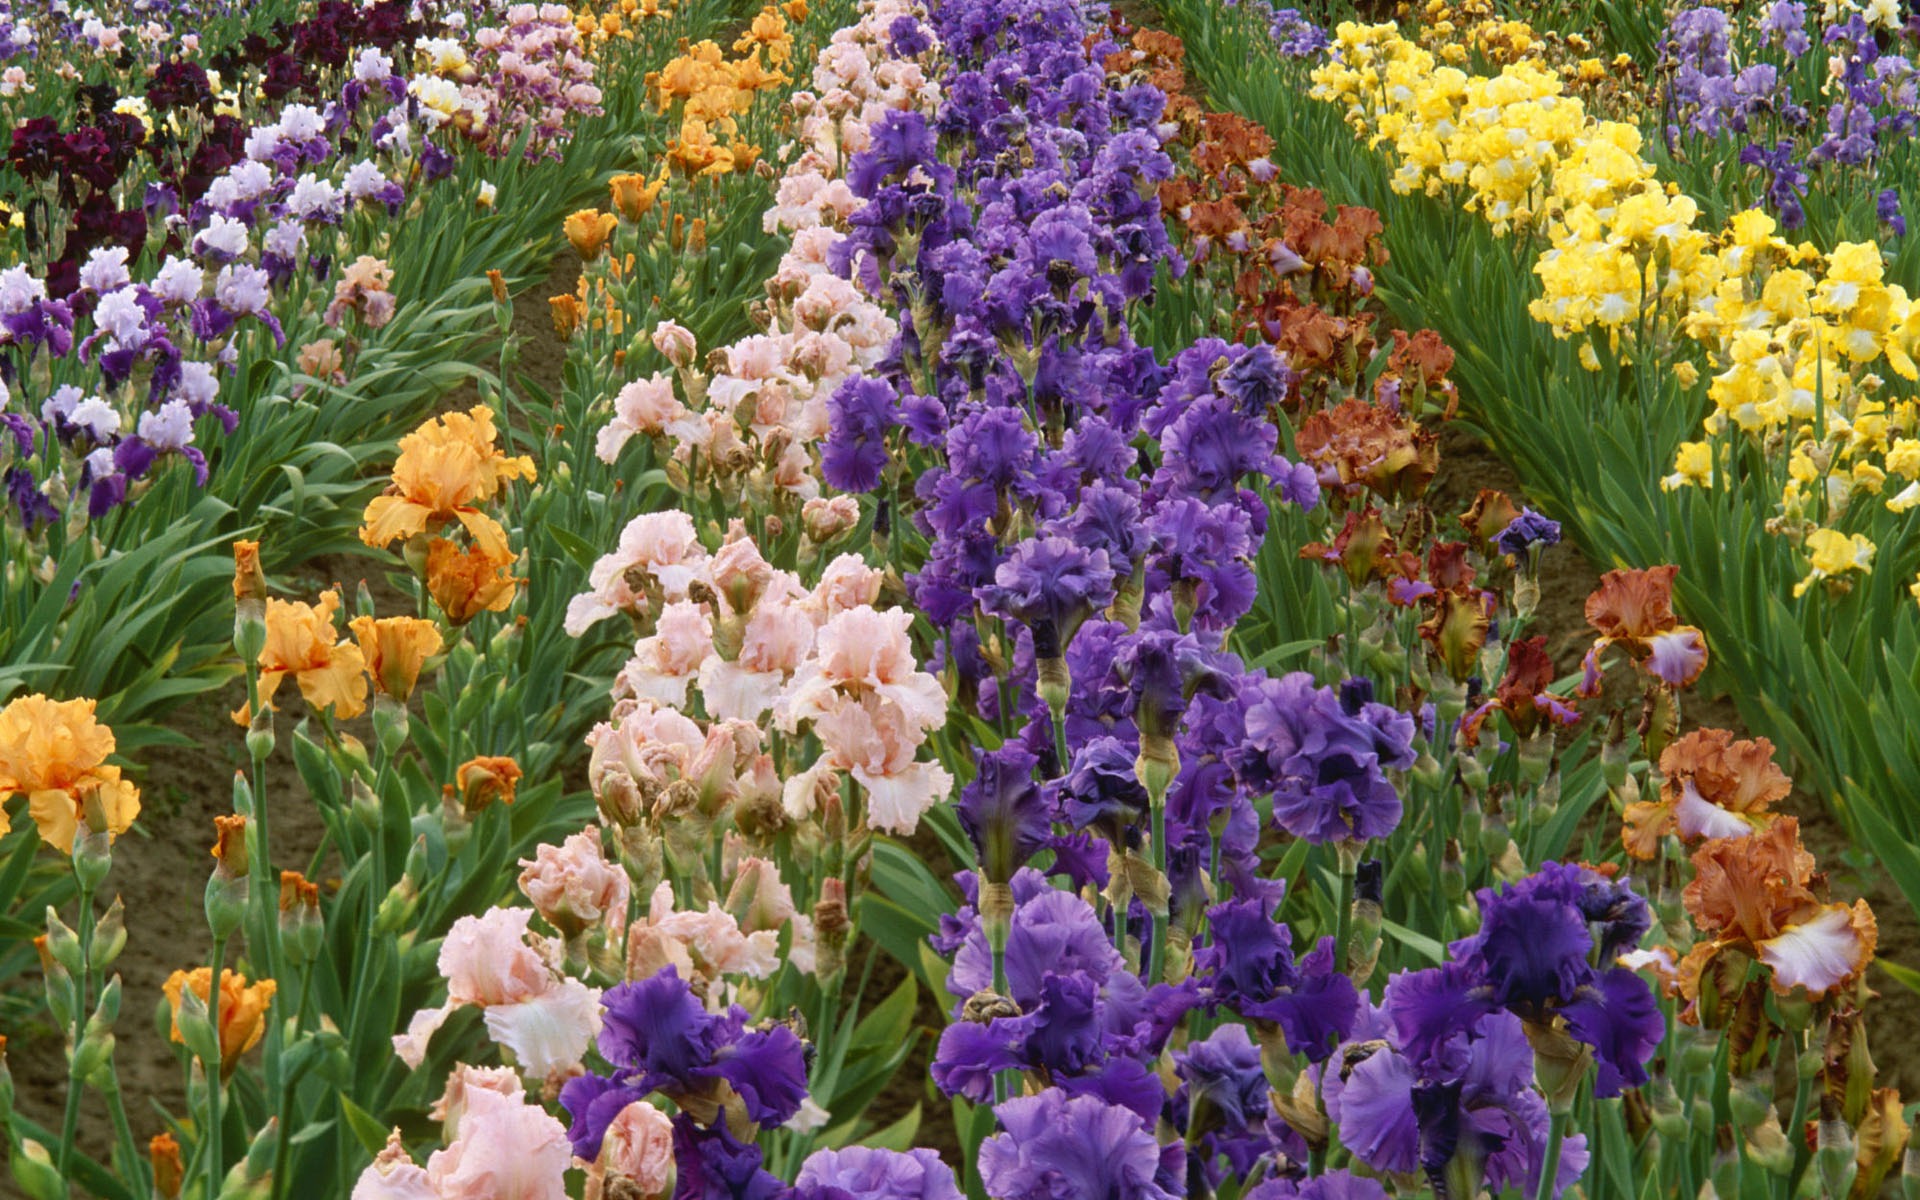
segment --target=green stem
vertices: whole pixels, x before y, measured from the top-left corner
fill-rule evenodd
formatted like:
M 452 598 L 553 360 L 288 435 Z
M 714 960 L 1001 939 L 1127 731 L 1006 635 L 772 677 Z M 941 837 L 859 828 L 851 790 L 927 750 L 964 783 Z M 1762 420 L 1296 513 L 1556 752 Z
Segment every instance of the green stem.
M 1557 1188 L 1558 1168 L 1567 1120 L 1567 1114 L 1555 1111 L 1551 1116 L 1547 1142 L 1542 1160 L 1539 1184 L 1536 1190 L 1536 1200 L 1554 1200 Z
M 291 1150 L 291 1140 L 289 1128 L 291 1095 L 300 1075 L 297 1071 L 294 1077 L 282 1080 L 278 1099 L 279 1133 L 269 1185 L 271 1197 L 276 1200 L 283 1195 L 287 1173 L 286 1169 Z M 309 964 L 301 974 L 298 1005 L 293 1015 L 297 1030 L 308 1005 L 314 971 L 313 964 Z
M 221 980 L 227 939 L 217 938 L 212 953 L 208 1000 L 208 1011 L 215 1044 L 215 1061 L 203 1064 L 208 1095 L 208 1123 L 206 1142 L 209 1149 L 207 1160 L 207 1200 L 217 1200 L 222 1180 L 222 1118 L 221 1109 L 224 1080 L 221 1057 L 220 1022 Z
M 120 1160 L 118 1169 L 123 1178 L 133 1183 L 137 1191 L 147 1184 L 147 1167 L 140 1153 L 126 1113 L 116 1074 L 110 1073 L 104 1093 L 115 1132 L 116 1153 Z
M 1811 1160 L 1811 1152 L 1800 1132 L 1804 1130 L 1810 1099 L 1811 1077 L 1799 1070 L 1799 1057 L 1803 1050 L 1804 1034 L 1796 1031 L 1788 1048 L 1794 1055 L 1797 1082 L 1795 1097 L 1790 1120 L 1786 1128 L 1795 1148 L 1793 1165 L 1781 1195 L 1791 1197 L 1797 1194 L 1802 1177 Z
M 1338 851 L 1339 863 L 1339 879 L 1338 906 L 1336 914 L 1335 970 L 1344 973 L 1348 968 L 1349 939 L 1351 934 L 1351 916 L 1356 876 L 1355 855 L 1343 851 Z
M 81 972 L 73 984 L 75 991 L 72 1040 L 69 1052 L 69 1073 L 60 1141 L 57 1158 L 57 1171 L 62 1179 L 68 1178 L 68 1166 L 77 1131 L 82 1084 L 72 1069 L 83 1042 L 89 1011 L 88 1007 L 89 979 L 91 974 L 92 892 L 82 883 L 79 890 L 80 925 L 78 933 L 81 949 Z
M 1145 981 L 1149 987 L 1161 980 L 1163 971 L 1167 936 L 1168 917 L 1165 911 L 1157 911 L 1152 914 L 1151 939 Z M 1155 869 L 1163 880 L 1166 876 L 1167 858 L 1165 823 L 1165 800 L 1163 796 L 1153 798 L 1151 805 L 1151 826 L 1152 850 Z

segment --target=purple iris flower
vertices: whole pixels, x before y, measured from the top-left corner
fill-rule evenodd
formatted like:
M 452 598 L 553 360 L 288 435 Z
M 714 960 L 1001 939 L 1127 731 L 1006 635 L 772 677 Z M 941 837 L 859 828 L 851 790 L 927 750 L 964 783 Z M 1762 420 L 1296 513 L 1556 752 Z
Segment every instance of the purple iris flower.
M 915 1149 L 905 1152 L 856 1146 L 839 1149 L 822 1149 L 808 1156 L 796 1177 L 797 1200 L 812 1200 L 820 1188 L 835 1188 L 863 1200 L 963 1200 L 952 1170 L 930 1149 Z
M 979 1160 L 980 1179 L 989 1194 L 1003 1200 L 1173 1200 L 1175 1194 L 1161 1185 L 1162 1149 L 1136 1113 L 1089 1096 L 1070 1097 L 1063 1091 L 1051 1088 L 1036 1095 L 1012 1099 L 994 1108 L 1002 1130 L 981 1144 Z M 1177 1155 L 1179 1146 L 1167 1147 Z
M 1533 1194 L 1543 1162 L 1549 1119 L 1547 1104 L 1533 1085 L 1532 1052 L 1517 1017 L 1497 1012 L 1476 1017 L 1427 1054 L 1419 1055 L 1390 1042 L 1346 1057 L 1341 1071 L 1327 1073 L 1323 1081 L 1327 1111 L 1338 1127 L 1340 1141 L 1363 1163 L 1379 1172 L 1422 1172 L 1437 1181 L 1446 1179 L 1451 1166 L 1462 1159 L 1495 1194 L 1516 1185 Z M 1565 1188 L 1582 1175 L 1588 1158 L 1583 1134 L 1568 1135 L 1562 1147 L 1556 1190 Z M 1412 980 L 1406 973 L 1389 982 L 1386 1002 L 1390 1010 L 1405 998 L 1397 993 Z
M 887 433 L 898 424 L 899 396 L 886 381 L 862 376 L 846 380 L 828 400 L 829 435 L 822 450 L 822 473 L 827 482 L 840 491 L 865 492 L 875 489 L 888 462 Z
M 1104 549 L 1089 550 L 1065 536 L 1043 536 L 1022 541 L 996 569 L 994 583 L 975 592 L 984 610 L 1020 621 L 1033 631 L 1036 657 L 1057 658 L 1087 619 L 1114 599 L 1113 573 Z
M 1528 1021 L 1551 1023 L 1556 1014 L 1565 1018 L 1570 1033 L 1593 1048 L 1597 1069 L 1595 1094 L 1606 1097 L 1647 1081 L 1646 1065 L 1665 1032 L 1664 1020 L 1646 982 L 1627 968 L 1611 965 L 1618 954 L 1636 944 L 1651 926 L 1650 909 L 1625 883 L 1608 880 L 1582 866 L 1549 862 L 1535 874 L 1498 892 L 1484 888 L 1478 895 L 1482 924 L 1479 932 L 1450 946 L 1453 959 L 1440 967 L 1398 976 L 1386 1003 L 1407 1055 L 1421 1062 L 1437 1054 L 1463 1030 L 1471 1030 L 1482 1016 L 1503 1008 Z
M 1354 1174 L 1346 1169 L 1334 1169 L 1315 1176 L 1299 1179 L 1284 1177 L 1267 1179 L 1244 1194 L 1243 1200 L 1386 1200 L 1387 1193 L 1383 1185 L 1375 1179 Z
M 1561 525 L 1528 508 L 1524 510 L 1495 537 L 1495 545 L 1502 553 L 1518 558 L 1525 558 L 1531 549 L 1549 547 L 1561 541 Z
M 1009 741 L 997 750 L 975 752 L 976 776 L 962 789 L 956 812 L 960 822 L 975 848 L 977 859 L 987 880 L 1007 881 L 1043 847 L 1052 831 L 1049 802 L 1033 778 L 1038 759 L 1017 741 Z
M 1272 900 L 1250 897 L 1227 901 L 1207 910 L 1211 942 L 1195 954 L 1195 968 L 1213 998 L 1247 1017 L 1279 1024 L 1290 1050 L 1317 1062 L 1325 1059 L 1336 1044 L 1349 1036 L 1360 1013 L 1360 998 L 1350 978 L 1333 970 L 1333 948 L 1329 937 L 1297 964 L 1293 958 L 1291 929 L 1271 917 Z
M 1277 679 L 1250 675 L 1241 686 L 1247 741 L 1237 750 L 1235 765 L 1247 787 L 1273 795 L 1274 822 L 1295 836 L 1318 842 L 1382 838 L 1396 828 L 1403 812 L 1400 797 L 1383 770 L 1408 768 L 1413 762 L 1413 719 L 1385 705 L 1365 702 L 1356 713 L 1349 713 L 1332 690 L 1317 686 L 1309 674 L 1300 671 Z
M 725 1015 L 709 1014 L 671 965 L 655 975 L 610 989 L 601 1000 L 606 1012 L 597 1048 L 616 1069 L 614 1076 L 583 1075 L 566 1083 L 560 1100 L 573 1119 L 568 1133 L 577 1153 L 588 1160 L 596 1157 L 609 1122 L 628 1104 L 658 1090 L 670 1098 L 709 1093 L 722 1081 L 739 1096 L 750 1119 L 767 1128 L 791 1118 L 806 1095 L 806 1056 L 804 1046 L 789 1027 L 775 1024 L 763 1029 L 748 1029 L 746 1011 L 736 1005 Z

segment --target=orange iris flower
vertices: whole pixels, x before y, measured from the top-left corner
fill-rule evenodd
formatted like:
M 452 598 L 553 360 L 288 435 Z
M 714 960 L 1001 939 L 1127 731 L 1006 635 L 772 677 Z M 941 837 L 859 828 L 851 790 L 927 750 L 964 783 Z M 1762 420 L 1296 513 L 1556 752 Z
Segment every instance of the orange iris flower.
M 510 572 L 515 560 L 510 556 L 494 557 L 480 547 L 464 550 L 447 539 L 436 538 L 429 545 L 425 576 L 429 593 L 453 625 L 464 625 L 481 611 L 504 611 L 513 600 L 519 580 Z
M 293 675 L 306 702 L 314 708 L 333 706 L 336 716 L 348 720 L 364 711 L 368 687 L 365 675 L 365 661 L 358 645 L 339 641 L 334 619 L 340 603 L 338 590 L 323 591 L 317 605 L 269 597 L 265 606 L 267 641 L 257 660 L 261 670 L 259 689 L 261 703 L 269 705 L 285 675 Z M 236 723 L 247 724 L 252 715 L 244 705 L 232 714 Z
M 466 413 L 449 413 L 429 421 L 402 438 L 388 491 L 369 502 L 359 537 L 369 546 L 384 547 L 401 538 L 439 529 L 448 522 L 458 520 L 487 552 L 499 558 L 507 554 L 507 537 L 500 524 L 478 507 L 493 498 L 511 479 L 535 479 L 535 466 L 528 456 L 509 457 L 499 451 L 492 409 L 478 404 Z
M 349 622 L 377 692 L 403 702 L 409 698 L 427 659 L 439 653 L 443 646 L 442 636 L 433 622 L 413 617 L 376 618 L 359 615 Z
M 104 821 L 111 836 L 123 833 L 140 813 L 139 791 L 132 781 L 121 777 L 120 768 L 104 762 L 117 745 L 112 730 L 95 719 L 95 699 L 55 701 L 41 694 L 19 697 L 0 709 L 0 803 L 16 795 L 26 795 L 30 814 L 44 842 L 69 855 L 81 822 L 91 813 L 94 821 Z M 4 811 L 0 811 L 0 833 L 9 827 Z
M 1800 843 L 1797 819 L 1782 816 L 1751 836 L 1709 839 L 1693 856 L 1696 876 L 1683 890 L 1683 904 L 1704 936 L 1679 965 L 1680 993 L 1690 1001 L 1699 998 L 1704 973 L 1723 950 L 1739 949 L 1771 969 L 1773 989 L 1783 994 L 1802 986 L 1814 1000 L 1859 977 L 1873 957 L 1878 935 L 1874 915 L 1864 899 L 1851 905 L 1828 902 L 1824 877 L 1813 870 L 1814 858 Z

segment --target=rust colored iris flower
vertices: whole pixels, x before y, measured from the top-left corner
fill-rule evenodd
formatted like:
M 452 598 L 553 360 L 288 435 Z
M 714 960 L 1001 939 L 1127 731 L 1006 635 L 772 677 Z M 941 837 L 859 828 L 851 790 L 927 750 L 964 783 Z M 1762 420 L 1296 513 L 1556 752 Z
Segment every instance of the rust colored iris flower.
M 1708 649 L 1700 629 L 1679 623 L 1672 607 L 1672 589 L 1678 566 L 1668 565 L 1644 569 L 1620 569 L 1603 574 L 1599 587 L 1586 599 L 1585 616 L 1599 636 L 1585 658 L 1581 696 L 1598 695 L 1603 668 L 1602 657 L 1609 648 L 1618 645 L 1643 672 L 1672 687 L 1686 687 L 1698 679 L 1708 660 Z
M 1738 741 L 1725 729 L 1699 729 L 1665 747 L 1658 762 L 1664 780 L 1657 800 L 1632 803 L 1624 813 L 1623 845 L 1635 858 L 1654 859 L 1663 836 L 1676 833 L 1689 844 L 1707 838 L 1741 838 L 1772 821 L 1771 806 L 1788 795 L 1792 783 L 1773 761 L 1774 745 L 1765 738 Z

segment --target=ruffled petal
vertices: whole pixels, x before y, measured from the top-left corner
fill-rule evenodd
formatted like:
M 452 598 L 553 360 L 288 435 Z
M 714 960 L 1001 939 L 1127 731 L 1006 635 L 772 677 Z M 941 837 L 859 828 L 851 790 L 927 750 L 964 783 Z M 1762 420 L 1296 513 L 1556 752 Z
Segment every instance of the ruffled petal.
M 1774 988 L 1783 992 L 1800 985 L 1815 999 L 1841 984 L 1857 977 L 1871 959 L 1877 940 L 1877 926 L 1870 908 L 1863 899 L 1850 907 L 1841 903 L 1826 906 L 1809 920 L 1795 924 L 1781 934 L 1758 944 L 1761 960 L 1774 970 Z

